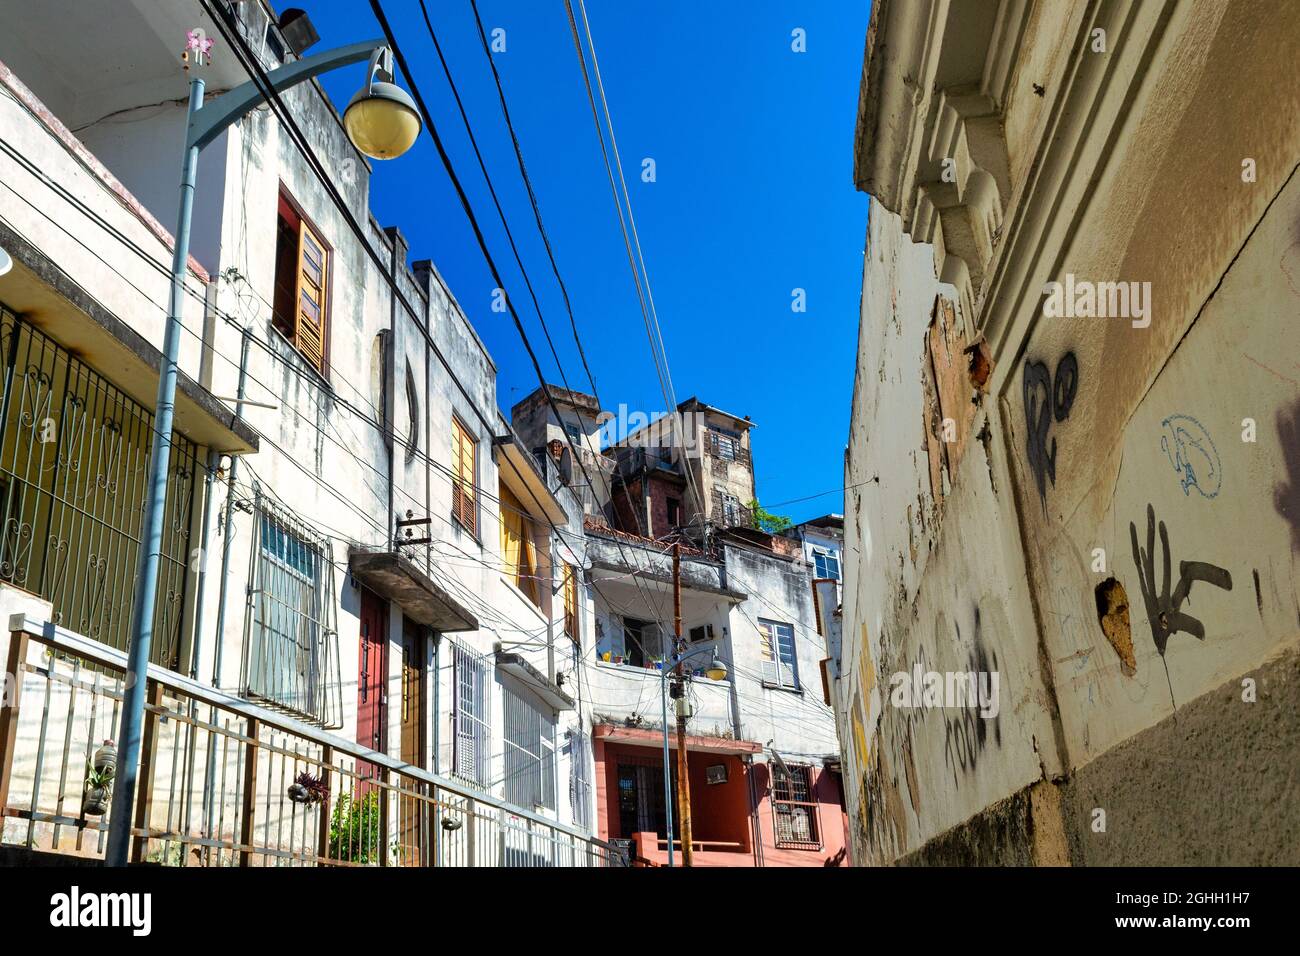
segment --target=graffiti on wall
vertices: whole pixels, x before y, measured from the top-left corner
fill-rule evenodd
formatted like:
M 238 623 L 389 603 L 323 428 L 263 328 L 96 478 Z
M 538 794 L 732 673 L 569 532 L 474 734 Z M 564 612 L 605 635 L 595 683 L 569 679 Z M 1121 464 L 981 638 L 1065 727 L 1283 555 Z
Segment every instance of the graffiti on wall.
M 1053 376 L 1046 363 L 1026 361 L 1023 377 L 1023 392 L 1027 433 L 1027 455 L 1041 501 L 1045 507 L 1048 481 L 1055 486 L 1057 445 L 1055 438 L 1050 436 L 1051 424 L 1064 422 L 1069 416 L 1078 388 L 1078 361 L 1073 352 L 1068 352 L 1059 359 Z
M 1164 657 L 1169 637 L 1178 632 L 1186 633 L 1203 642 L 1206 630 L 1200 620 L 1182 609 L 1190 596 L 1192 585 L 1199 581 L 1230 591 L 1233 585 L 1230 573 L 1226 569 L 1201 561 L 1179 561 L 1179 580 L 1171 593 L 1171 552 L 1167 527 L 1163 520 L 1158 523 L 1162 555 L 1161 583 L 1157 590 L 1155 567 L 1155 537 L 1157 525 L 1153 505 L 1147 504 L 1146 548 L 1140 548 L 1136 524 L 1130 522 L 1131 544 L 1147 616 L 1158 653 Z
M 1177 475 L 1185 497 L 1194 489 L 1203 497 L 1211 499 L 1218 495 L 1222 484 L 1222 471 L 1219 456 L 1213 441 L 1206 430 L 1197 419 L 1187 415 L 1177 414 L 1166 417 L 1162 423 L 1161 447 Z

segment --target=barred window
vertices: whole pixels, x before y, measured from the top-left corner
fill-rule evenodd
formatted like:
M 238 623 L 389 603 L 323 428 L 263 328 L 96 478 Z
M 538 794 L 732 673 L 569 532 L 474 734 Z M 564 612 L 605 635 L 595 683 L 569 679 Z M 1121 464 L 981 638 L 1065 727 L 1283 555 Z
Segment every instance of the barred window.
M 778 763 L 769 764 L 772 775 L 772 802 L 777 846 L 800 849 L 820 849 L 821 845 L 817 820 L 817 802 L 813 799 L 812 782 L 812 768 L 806 765 L 788 766 L 789 774 Z
M 572 730 L 569 737 L 570 763 L 570 801 L 573 812 L 573 822 L 578 828 L 587 829 L 591 828 L 591 776 L 589 764 L 590 738 L 583 730 Z
M 505 798 L 509 802 L 526 809 L 538 807 L 554 810 L 556 806 L 555 781 L 555 713 L 522 693 L 517 693 L 508 688 L 503 688 L 505 716 Z
M 453 641 L 454 693 L 454 721 L 453 766 L 455 775 L 484 789 L 489 785 L 490 761 L 490 706 L 489 688 L 490 666 L 486 657 Z
M 341 727 L 341 690 L 333 577 L 328 540 L 268 500 L 256 498 L 247 638 L 243 670 L 244 694 L 324 727 Z

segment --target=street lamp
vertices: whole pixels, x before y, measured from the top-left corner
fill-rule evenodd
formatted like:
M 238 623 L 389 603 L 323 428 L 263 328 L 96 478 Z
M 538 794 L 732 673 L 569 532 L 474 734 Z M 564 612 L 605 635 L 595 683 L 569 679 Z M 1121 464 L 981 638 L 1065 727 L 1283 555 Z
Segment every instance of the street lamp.
M 0 248 L 0 276 L 2 276 L 11 270 L 13 262 L 8 253 L 2 248 Z
M 177 362 L 182 331 L 181 310 L 189 251 L 191 221 L 199 152 L 233 124 L 274 94 L 331 70 L 368 59 L 371 65 L 365 85 L 349 106 L 345 129 L 359 150 L 375 158 L 395 158 L 411 146 L 421 128 L 409 98 L 392 84 L 391 53 L 383 40 L 371 40 L 298 59 L 204 103 L 205 81 L 192 70 L 188 106 L 186 142 L 183 156 L 178 220 L 173 253 L 169 307 L 158 390 L 144 517 L 142 525 L 140 570 L 135 584 L 134 607 L 118 743 L 118 778 L 113 798 L 105 863 L 123 867 L 128 861 L 147 679 L 159 569 L 178 367 Z M 376 85 L 376 71 L 388 79 Z
M 410 95 L 393 83 L 392 52 L 385 47 L 375 51 L 370 60 L 366 83 L 353 97 L 343 115 L 344 127 L 353 144 L 364 154 L 376 159 L 390 159 L 405 153 L 417 139 L 422 127 L 420 114 Z M 383 78 L 376 82 L 376 74 Z
M 667 849 L 667 865 L 673 867 L 673 822 L 670 756 L 667 710 L 667 681 L 670 670 L 676 667 L 688 659 L 711 650 L 713 656 L 705 672 L 710 679 L 718 681 L 726 681 L 728 674 L 727 666 L 718 656 L 716 646 L 709 648 L 701 648 L 688 654 L 675 657 L 669 667 L 669 662 L 665 662 L 661 670 L 661 716 L 663 740 L 663 775 L 664 779 Z

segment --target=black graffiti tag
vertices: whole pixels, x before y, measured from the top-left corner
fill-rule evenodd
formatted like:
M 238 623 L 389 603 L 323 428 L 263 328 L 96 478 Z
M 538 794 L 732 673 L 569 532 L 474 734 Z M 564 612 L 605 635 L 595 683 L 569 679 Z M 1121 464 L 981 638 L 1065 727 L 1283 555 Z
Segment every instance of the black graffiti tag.
M 1169 637 L 1181 631 L 1203 641 L 1205 637 L 1204 626 L 1198 619 L 1182 611 L 1181 607 L 1189 598 L 1192 584 L 1198 580 L 1229 591 L 1233 587 L 1230 573 L 1226 569 L 1201 561 L 1183 561 L 1179 563 L 1180 577 L 1172 595 L 1170 591 L 1171 575 L 1171 554 L 1165 521 L 1158 522 L 1163 555 L 1161 587 L 1156 591 L 1154 559 L 1155 517 L 1153 507 L 1148 503 L 1147 516 L 1146 549 L 1140 549 L 1136 524 L 1130 523 L 1132 551 L 1139 578 L 1147 615 L 1158 652 L 1163 658 Z
M 1067 420 L 1074 401 L 1078 384 L 1078 363 L 1073 351 L 1062 356 L 1058 362 L 1054 379 L 1045 362 L 1026 362 L 1023 378 L 1023 389 L 1027 434 L 1027 453 L 1040 497 L 1045 506 L 1047 482 L 1055 484 L 1057 447 L 1055 438 L 1048 439 L 1053 418 L 1058 423 Z

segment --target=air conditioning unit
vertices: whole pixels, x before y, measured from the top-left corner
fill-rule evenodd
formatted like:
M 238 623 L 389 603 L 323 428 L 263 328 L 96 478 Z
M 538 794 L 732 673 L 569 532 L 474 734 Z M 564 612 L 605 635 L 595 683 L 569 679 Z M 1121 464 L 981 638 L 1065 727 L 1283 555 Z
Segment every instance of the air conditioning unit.
M 705 624 L 690 629 L 689 634 L 689 638 L 692 643 L 714 640 L 714 629 L 712 624 Z

